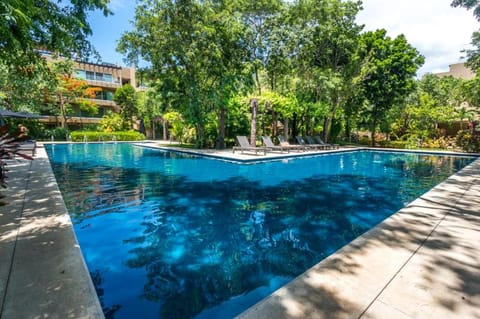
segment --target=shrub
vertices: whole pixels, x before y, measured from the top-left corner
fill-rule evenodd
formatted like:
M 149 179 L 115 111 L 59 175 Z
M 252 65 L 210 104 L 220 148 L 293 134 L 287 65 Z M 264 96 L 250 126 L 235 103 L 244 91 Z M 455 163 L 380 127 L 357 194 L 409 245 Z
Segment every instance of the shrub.
M 133 141 L 144 140 L 146 136 L 141 133 L 134 131 L 129 131 L 107 132 L 83 131 L 75 131 L 71 133 L 72 141 L 77 142 L 83 142 L 87 141 L 87 142 L 110 141 Z
M 476 134 L 472 134 L 472 132 L 468 130 L 462 130 L 457 133 L 456 140 L 456 145 L 463 149 L 464 151 L 469 152 L 480 152 L 480 135 Z
M 65 128 L 60 127 L 56 127 L 56 128 L 50 130 L 46 130 L 45 133 L 44 139 L 48 140 L 52 138 L 52 136 L 55 141 L 65 141 L 67 140 L 68 130 Z
M 407 147 L 408 142 L 406 141 L 398 140 L 394 140 L 396 141 L 388 141 L 388 143 L 386 143 L 385 147 L 400 149 L 406 149 Z

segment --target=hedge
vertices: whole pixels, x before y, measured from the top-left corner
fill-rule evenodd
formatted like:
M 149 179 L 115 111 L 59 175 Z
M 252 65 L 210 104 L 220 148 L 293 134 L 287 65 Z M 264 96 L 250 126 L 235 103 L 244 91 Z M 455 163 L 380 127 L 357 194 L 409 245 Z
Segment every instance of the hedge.
M 104 142 L 111 141 L 136 141 L 145 139 L 145 135 L 141 133 L 134 131 L 129 131 L 107 132 L 83 131 L 74 131 L 70 134 L 71 136 L 71 140 L 75 142 L 93 142 L 106 141 Z

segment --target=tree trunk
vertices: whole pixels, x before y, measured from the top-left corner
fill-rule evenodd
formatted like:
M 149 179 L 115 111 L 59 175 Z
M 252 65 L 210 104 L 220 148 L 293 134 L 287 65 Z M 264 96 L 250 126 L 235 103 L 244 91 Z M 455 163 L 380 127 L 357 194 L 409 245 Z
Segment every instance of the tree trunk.
M 218 136 L 216 143 L 216 149 L 224 149 L 225 147 L 225 136 L 226 116 L 226 109 L 222 106 L 218 114 L 218 125 L 219 129 Z
M 375 140 L 376 128 L 377 122 L 375 118 L 374 118 L 372 122 L 371 133 L 371 146 L 374 147 L 375 147 Z
M 297 115 L 294 111 L 293 115 L 292 132 L 292 136 L 294 137 L 298 135 L 297 128 Z
M 289 122 L 288 118 L 285 118 L 284 121 L 284 132 L 283 132 L 285 140 L 288 140 L 289 123 Z
M 152 135 L 152 139 L 155 140 L 156 138 L 156 122 L 153 120 L 151 120 Z
M 162 122 L 163 130 L 162 139 L 164 140 L 168 140 L 167 133 L 167 121 L 165 121 L 162 117 Z
M 272 136 L 277 136 L 278 132 L 277 134 L 277 113 L 273 111 L 272 114 Z
M 260 97 L 262 94 L 262 92 L 259 78 L 258 69 L 255 65 L 255 78 L 258 88 L 258 92 Z
M 325 143 L 328 143 L 329 138 L 329 134 L 331 123 L 331 121 L 329 117 L 327 115 L 325 118 L 324 116 L 323 131 L 322 138 Z
M 65 106 L 65 102 L 64 101 L 63 96 L 60 95 L 59 100 L 61 115 L 61 119 L 60 121 L 61 127 L 66 129 L 67 130 L 68 130 L 67 117 Z
M 255 98 L 251 100 L 251 110 L 252 114 L 250 138 L 250 144 L 253 146 L 257 145 L 256 144 L 256 136 L 257 118 L 257 114 L 258 102 Z

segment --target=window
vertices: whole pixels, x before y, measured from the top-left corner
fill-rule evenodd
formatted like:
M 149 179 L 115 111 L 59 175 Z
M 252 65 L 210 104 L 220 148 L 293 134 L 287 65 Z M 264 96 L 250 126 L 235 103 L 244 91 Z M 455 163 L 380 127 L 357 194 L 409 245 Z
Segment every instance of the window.
M 77 79 L 81 79 L 85 80 L 86 78 L 86 74 L 85 70 L 81 70 L 77 69 L 76 71 L 75 69 L 75 76 Z
M 113 101 L 113 94 L 114 96 L 113 92 L 109 91 L 105 91 L 105 100 Z
M 112 74 L 91 71 L 79 70 L 75 70 L 75 74 L 77 78 L 86 80 L 97 81 L 113 83 L 113 78 Z
M 113 101 L 113 92 L 109 91 L 99 91 L 95 93 L 96 95 L 96 97 L 94 98 L 101 100 Z
M 107 82 L 111 82 L 109 83 L 113 82 L 113 79 L 112 74 L 110 74 L 104 73 L 103 76 L 103 81 Z

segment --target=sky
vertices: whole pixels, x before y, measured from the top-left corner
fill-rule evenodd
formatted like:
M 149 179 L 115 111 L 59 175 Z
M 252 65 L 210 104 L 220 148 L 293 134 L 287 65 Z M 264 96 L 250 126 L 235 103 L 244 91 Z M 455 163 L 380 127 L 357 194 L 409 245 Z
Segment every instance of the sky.
M 416 75 L 421 76 L 426 73 L 433 73 L 447 71 L 450 64 L 462 62 L 463 50 L 469 48 L 472 33 L 480 28 L 480 22 L 473 17 L 472 12 L 462 8 L 453 8 L 449 5 L 453 0 L 363 0 L 363 9 L 357 16 L 357 23 L 365 25 L 364 31 L 372 31 L 383 28 L 387 30 L 387 35 L 393 38 L 403 33 L 408 42 L 420 52 L 425 58 L 425 63 Z M 115 14 L 106 18 L 100 13 L 92 13 L 89 19 L 93 32 L 90 41 L 100 53 L 103 61 L 120 65 L 126 65 L 122 55 L 115 51 L 117 43 L 123 33 L 133 28 L 131 21 L 133 21 L 136 1 L 132 0 L 110 0 L 110 8 Z

